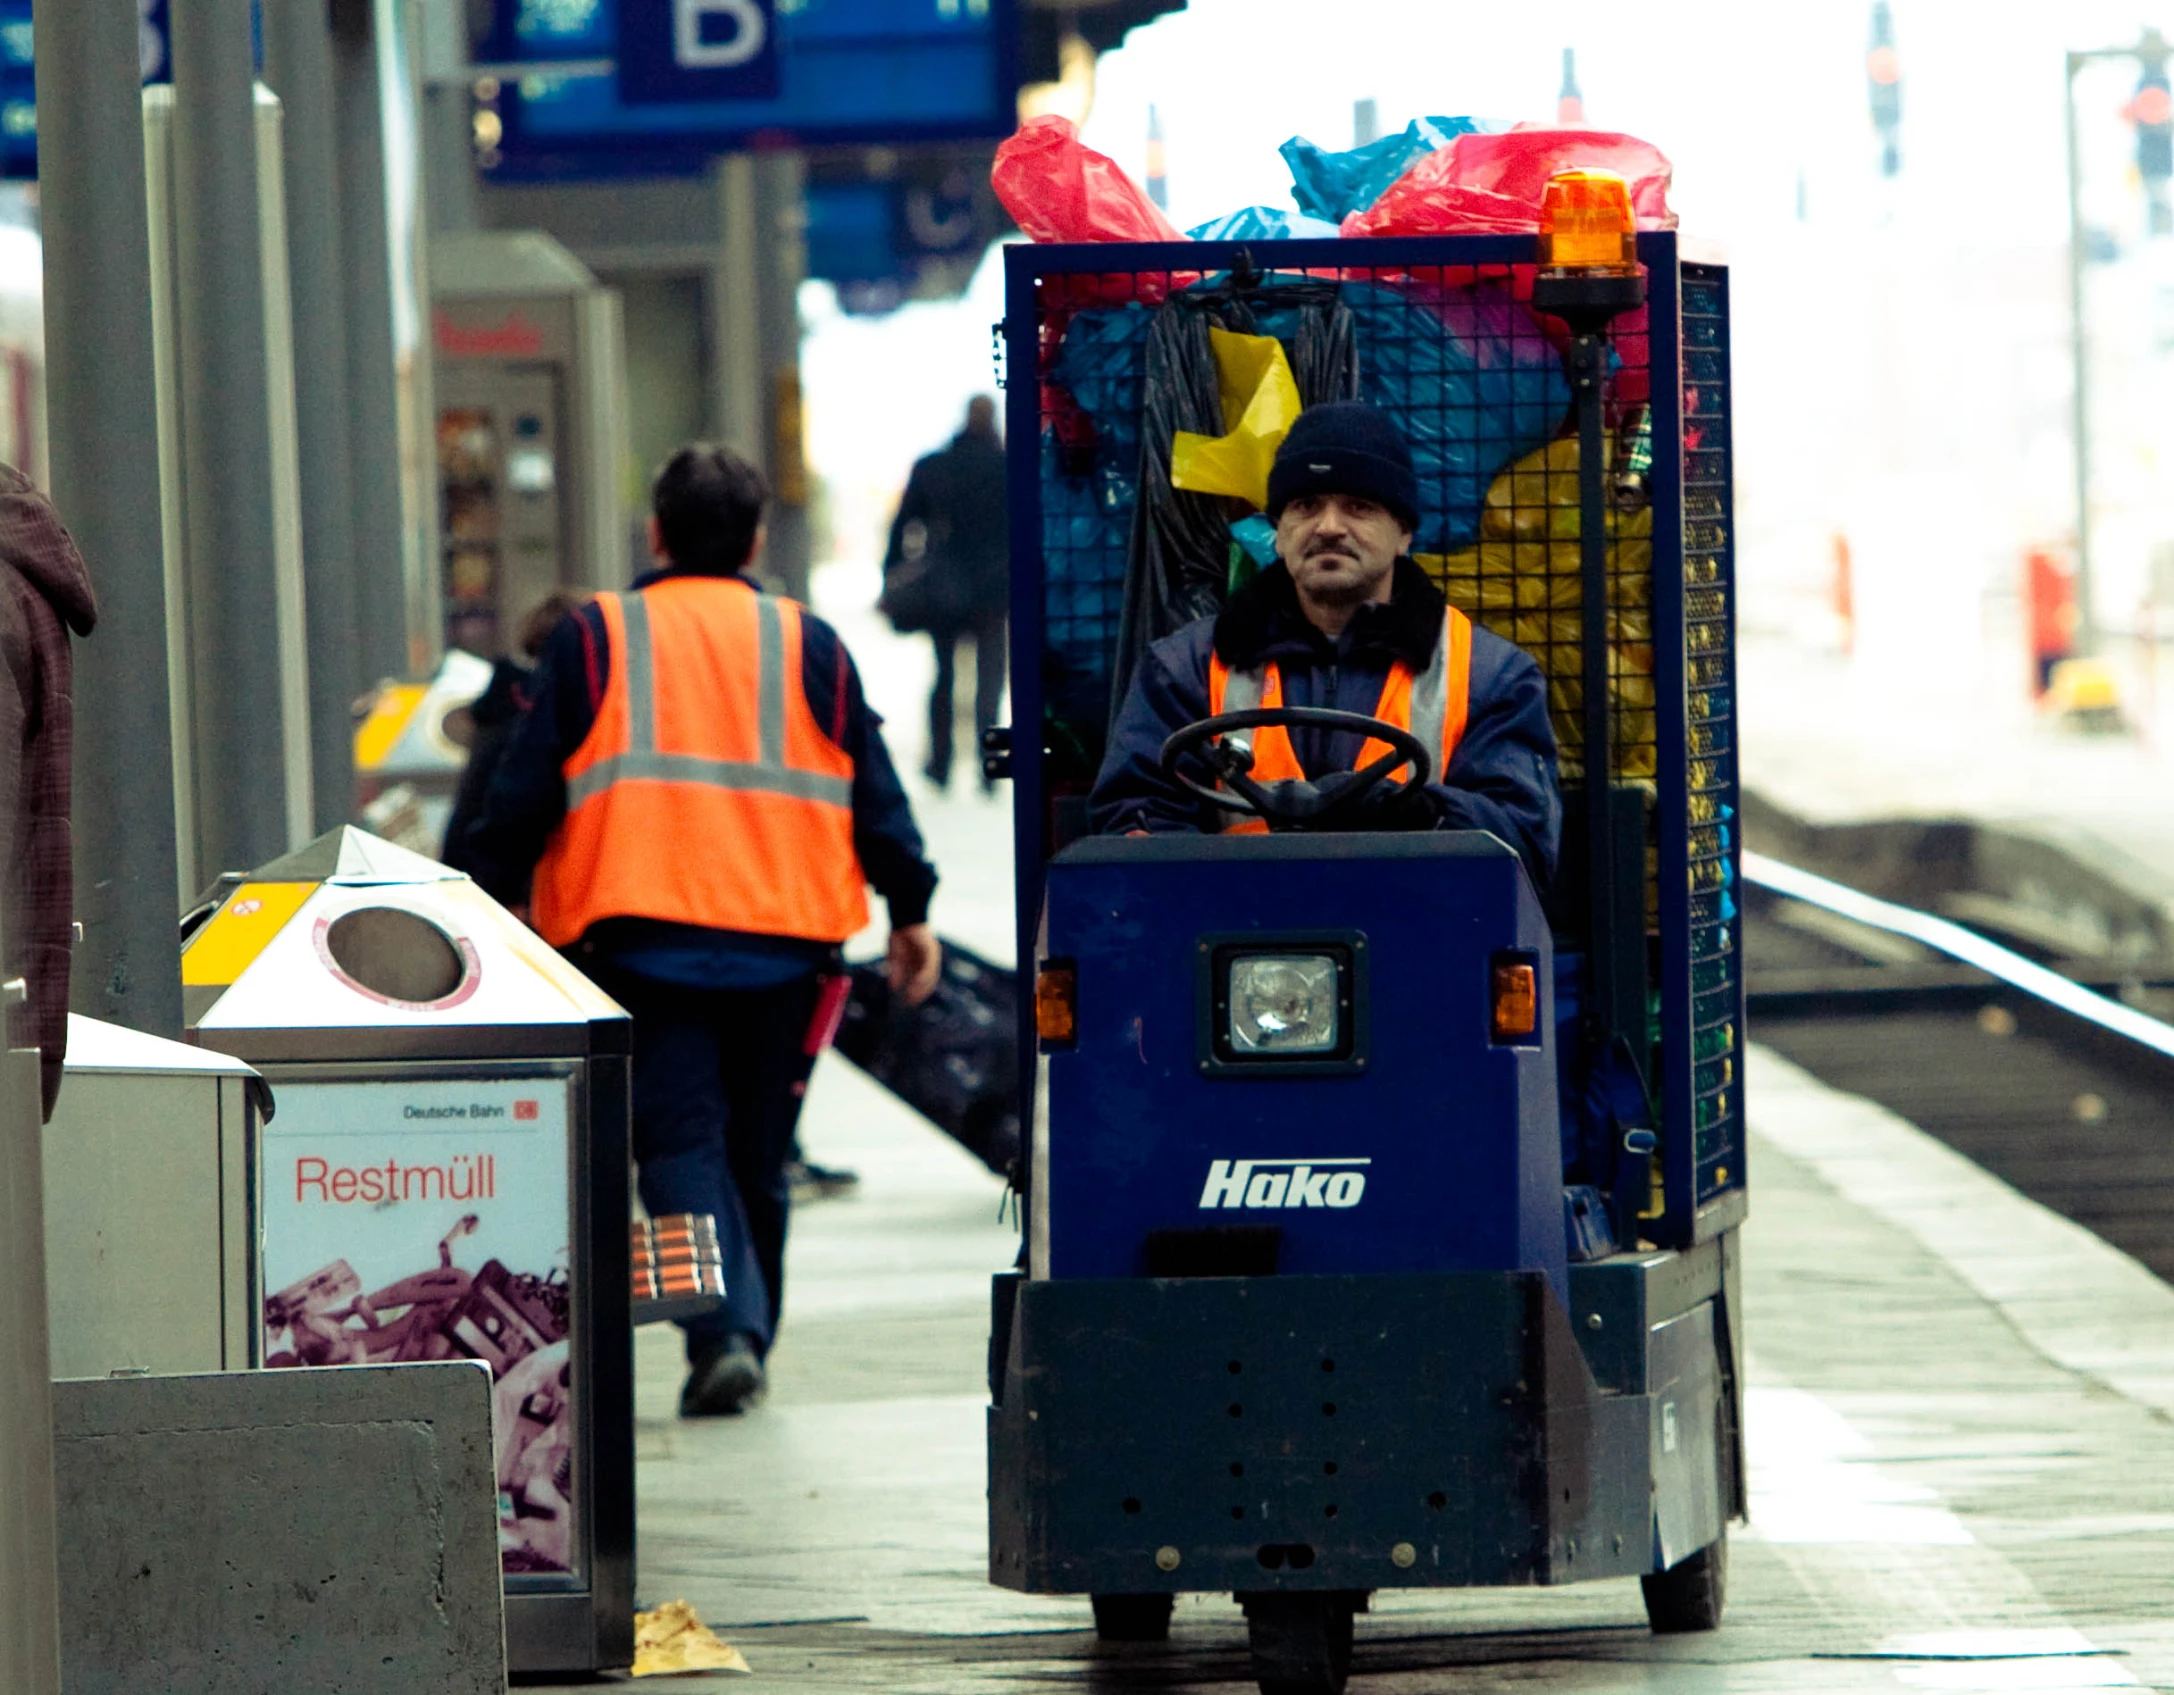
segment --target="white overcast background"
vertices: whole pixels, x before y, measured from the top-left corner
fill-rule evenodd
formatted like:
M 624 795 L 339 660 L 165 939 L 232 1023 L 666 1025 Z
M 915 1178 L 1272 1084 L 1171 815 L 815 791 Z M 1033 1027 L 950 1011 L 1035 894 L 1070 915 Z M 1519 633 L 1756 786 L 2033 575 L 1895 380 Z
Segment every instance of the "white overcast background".
M 1651 0 L 1646 4 L 1467 5 L 1444 0 L 1198 0 L 1102 59 L 1086 140 L 1141 176 L 1150 103 L 1166 135 L 1171 217 L 1181 229 L 1248 203 L 1290 204 L 1278 144 L 1292 134 L 1348 146 L 1355 100 L 1375 99 L 1384 131 L 1429 112 L 1551 121 L 1565 46 L 1574 47 L 1588 123 L 1647 138 L 1675 161 L 1674 203 L 1686 232 L 1720 245 L 1733 267 L 1741 568 L 1748 621 L 1784 630 L 1814 621 L 1838 533 L 1856 558 L 1863 645 L 1930 653 L 1934 628 L 1974 643 L 2012 585 L 2019 549 L 2071 526 L 2063 49 L 2132 42 L 2157 15 L 2128 4 L 1894 0 L 1903 80 L 1902 176 L 1882 179 L 1867 97 L 1870 0 Z M 2150 590 L 2150 561 L 2174 536 L 2166 347 L 2174 345 L 2174 240 L 2147 241 L 2121 108 L 2137 78 L 2127 63 L 2081 81 L 2088 209 L 2123 250 L 2093 281 L 2101 613 L 2124 625 Z M 839 558 L 864 561 L 912 458 L 947 436 L 970 394 L 990 387 L 989 326 L 1001 311 L 1000 266 L 991 259 L 962 303 L 912 307 L 883 320 L 844 319 L 822 286 L 808 290 L 810 455 L 833 492 Z

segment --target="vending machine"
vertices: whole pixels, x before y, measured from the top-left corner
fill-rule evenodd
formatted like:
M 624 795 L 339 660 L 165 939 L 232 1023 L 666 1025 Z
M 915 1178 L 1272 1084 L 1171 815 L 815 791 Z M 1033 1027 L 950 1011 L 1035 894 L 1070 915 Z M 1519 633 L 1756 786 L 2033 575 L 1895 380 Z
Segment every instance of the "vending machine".
M 442 499 L 442 584 L 445 645 L 488 657 L 511 651 L 523 620 L 553 588 L 624 588 L 630 574 L 629 447 L 621 301 L 559 243 L 543 233 L 483 231 L 439 235 L 431 249 L 437 464 Z

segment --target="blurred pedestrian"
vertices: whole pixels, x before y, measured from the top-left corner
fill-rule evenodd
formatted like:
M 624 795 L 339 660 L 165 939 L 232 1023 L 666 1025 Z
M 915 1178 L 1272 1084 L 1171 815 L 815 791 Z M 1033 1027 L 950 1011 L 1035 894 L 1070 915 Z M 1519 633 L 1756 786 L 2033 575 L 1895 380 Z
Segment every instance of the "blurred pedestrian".
M 963 427 L 947 447 L 924 457 L 915 464 L 893 523 L 885 563 L 887 604 L 913 604 L 934 645 L 937 670 L 929 707 L 929 741 L 924 773 L 938 788 L 947 788 L 954 759 L 956 655 L 961 636 L 972 636 L 975 655 L 975 746 L 996 720 L 1006 680 L 1009 587 L 1004 444 L 997 430 L 994 400 L 978 395 L 970 402 Z M 901 573 L 910 577 L 910 596 L 893 589 Z M 984 792 L 994 786 L 983 777 Z
M 468 757 L 445 830 L 440 859 L 455 870 L 473 871 L 467 839 L 482 811 L 483 802 L 514 727 L 529 706 L 533 669 L 552 633 L 568 614 L 589 601 L 589 590 L 555 588 L 522 620 L 517 639 L 517 654 L 498 657 L 485 692 L 465 710 L 469 727 Z
M 2074 656 L 2079 617 L 2074 572 L 2053 548 L 2040 546 L 2028 549 L 2025 558 L 2025 597 L 2034 697 L 2043 698 L 2051 688 L 2054 670 L 2062 662 Z
M 633 1138 L 642 1199 L 651 1214 L 709 1213 L 718 1221 L 728 1308 L 684 1323 L 690 1369 L 679 1404 L 683 1416 L 737 1413 L 758 1398 L 781 1311 L 789 1184 L 785 1168 L 810 1071 L 833 1018 L 840 945 L 867 923 L 867 884 L 889 903 L 888 972 L 895 992 L 915 1004 L 934 991 L 941 960 L 926 914 L 936 879 L 852 661 L 834 630 L 793 602 L 764 593 L 748 574 L 760 556 L 767 491 L 759 471 L 726 448 L 696 443 L 677 452 L 655 479 L 649 537 L 655 567 L 624 594 L 600 594 L 551 633 L 534 676 L 532 707 L 516 726 L 469 839 L 479 881 L 503 901 L 533 896 L 533 923 L 633 1015 Z
M 6 820 L 4 882 L 5 974 L 26 981 L 29 999 L 9 1013 L 9 1043 L 40 1049 L 43 1111 L 49 1119 L 59 1092 L 65 1056 L 74 921 L 71 836 L 72 666 L 70 635 L 88 636 L 99 616 L 86 564 L 50 501 L 19 471 L 0 464 L 0 658 L 11 686 L 0 688 L 0 814 Z

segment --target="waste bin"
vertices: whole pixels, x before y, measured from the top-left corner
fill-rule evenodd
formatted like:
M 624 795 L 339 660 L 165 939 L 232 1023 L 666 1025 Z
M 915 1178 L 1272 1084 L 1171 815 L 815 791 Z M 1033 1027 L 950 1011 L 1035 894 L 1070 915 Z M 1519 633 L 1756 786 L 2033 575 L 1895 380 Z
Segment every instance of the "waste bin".
M 625 1013 L 464 875 L 348 826 L 243 877 L 223 880 L 215 907 L 185 938 L 181 970 L 190 1040 L 253 1065 L 275 1089 L 279 1112 L 260 1138 L 256 1168 L 262 1363 L 276 1367 L 476 1357 L 493 1369 L 508 1662 L 513 1671 L 578 1672 L 632 1662 L 632 1367 L 628 1237 L 629 1024 Z
M 63 1089 L 43 1138 L 45 1234 L 52 1373 L 55 1378 L 104 1377 L 114 1372 L 195 1373 L 241 1370 L 259 1363 L 254 1257 L 255 1193 L 249 1177 L 271 1096 L 255 1070 L 232 1057 L 71 1014 Z
M 472 730 L 467 711 L 488 688 L 494 671 L 490 661 L 455 649 L 446 652 L 435 675 L 428 682 L 386 681 L 375 690 L 354 735 L 355 819 L 373 834 L 430 855 L 441 847 L 471 746 Z

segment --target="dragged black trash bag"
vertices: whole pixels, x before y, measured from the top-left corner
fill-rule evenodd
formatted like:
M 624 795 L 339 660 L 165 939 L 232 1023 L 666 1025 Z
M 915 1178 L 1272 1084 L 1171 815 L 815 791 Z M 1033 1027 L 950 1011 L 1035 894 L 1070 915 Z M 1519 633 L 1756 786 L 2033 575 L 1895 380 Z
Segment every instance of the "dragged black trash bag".
M 952 1136 L 999 1175 L 1009 1175 L 1020 1150 L 1016 975 L 946 940 L 940 982 L 931 999 L 914 1009 L 895 1004 L 880 965 L 853 966 L 851 992 L 834 1044 L 839 1052 Z
M 1176 432 L 1221 436 L 1225 427 L 1209 329 L 1278 336 L 1284 343 L 1303 404 L 1356 398 L 1360 390 L 1356 338 L 1352 315 L 1334 283 L 1263 278 L 1240 271 L 1215 285 L 1176 292 L 1157 310 L 1145 341 L 1140 471 L 1114 667 L 1111 718 L 1121 710 L 1135 665 L 1152 643 L 1221 608 L 1229 582 L 1233 523 L 1252 510 L 1244 501 L 1177 490 L 1170 480 Z

